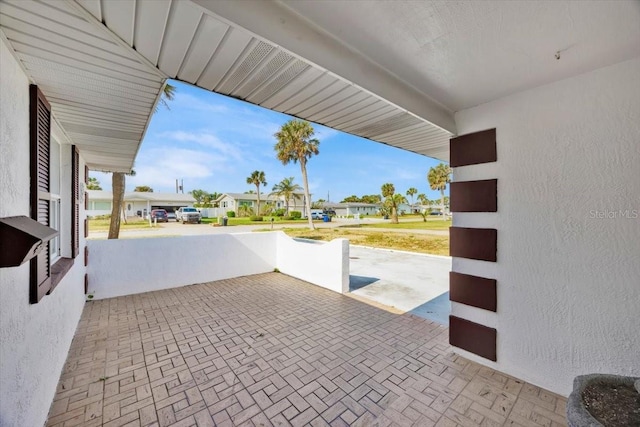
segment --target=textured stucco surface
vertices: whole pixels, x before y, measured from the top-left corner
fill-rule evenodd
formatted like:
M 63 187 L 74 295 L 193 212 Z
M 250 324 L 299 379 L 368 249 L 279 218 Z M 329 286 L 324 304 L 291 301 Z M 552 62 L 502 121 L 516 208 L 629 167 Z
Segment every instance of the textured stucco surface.
M 81 262 L 77 262 L 51 295 L 34 305 L 29 305 L 29 263 L 17 267 L 0 269 L 0 426 L 40 426 L 44 424 L 68 350 L 84 305 L 83 285 L 84 267 Z M 28 80 L 4 44 L 0 40 L 0 62 L 2 70 L 0 77 L 0 216 L 29 215 L 29 153 Z
M 188 236 L 146 239 L 88 240 L 89 254 L 88 274 L 89 278 L 89 291 L 94 294 L 95 299 L 100 299 L 151 291 L 273 271 L 276 264 L 276 241 L 274 233 L 249 233 L 245 234 L 232 234 Z
M 494 264 L 457 258 L 453 260 L 453 271 L 498 279 L 498 312 L 493 313 L 452 303 L 452 314 L 498 328 L 498 363 L 492 363 L 460 351 L 464 355 L 510 374 L 565 395 L 570 392 L 573 378 L 577 375 L 596 372 L 637 376 L 640 372 L 640 318 L 639 314 L 640 288 L 640 57 L 456 113 L 459 135 L 495 127 L 497 131 L 498 162 L 494 163 L 456 168 L 453 175 L 456 181 L 498 178 L 498 213 L 454 214 L 454 226 L 493 227 L 498 228 L 498 262 Z
M 93 240 L 88 241 L 90 257 L 88 269 L 90 293 L 97 299 L 101 299 L 164 289 L 273 271 L 277 267 L 281 272 L 338 292 L 348 291 L 348 241 L 340 239 L 324 244 L 315 244 L 295 241 L 281 232 L 240 233 L 145 239 Z
M 345 239 L 336 239 L 327 243 L 313 242 L 307 242 L 292 239 L 283 232 L 276 232 L 277 238 L 277 267 L 281 272 L 340 293 L 347 293 L 349 289 L 349 241 Z

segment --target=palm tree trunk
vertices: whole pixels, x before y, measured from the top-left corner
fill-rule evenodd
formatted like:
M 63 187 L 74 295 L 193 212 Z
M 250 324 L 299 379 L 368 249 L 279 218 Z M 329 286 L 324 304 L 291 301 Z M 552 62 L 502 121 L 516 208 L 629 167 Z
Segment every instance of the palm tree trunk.
M 392 205 L 392 210 L 391 223 L 394 224 L 398 224 L 399 222 L 397 212 L 397 208 L 394 203 L 393 207 Z
M 125 174 L 121 172 L 114 172 L 112 175 L 112 185 L 113 197 L 109 231 L 108 235 L 108 239 L 118 239 L 121 220 L 121 213 L 125 187 Z
M 302 176 L 303 180 L 305 195 L 305 204 L 306 214 L 310 230 L 314 230 L 315 228 L 311 216 L 310 209 L 311 211 L 310 202 L 310 197 L 308 181 L 306 167 L 306 159 L 303 158 L 300 162 Z
M 441 188 L 440 190 L 441 194 L 441 211 L 443 218 L 445 214 L 444 197 L 444 189 Z
M 260 214 L 260 184 L 258 184 L 256 185 L 257 191 L 257 208 L 255 214 L 257 216 L 261 215 Z

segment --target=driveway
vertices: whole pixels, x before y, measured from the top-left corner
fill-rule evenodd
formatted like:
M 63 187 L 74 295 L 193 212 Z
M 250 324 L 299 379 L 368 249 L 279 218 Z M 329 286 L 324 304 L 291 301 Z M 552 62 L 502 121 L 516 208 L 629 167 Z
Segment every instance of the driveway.
M 434 256 L 382 249 L 369 248 L 351 245 L 350 250 L 350 288 L 351 294 L 369 299 L 381 304 L 395 308 L 400 312 L 407 312 L 448 326 L 448 317 L 450 312 L 449 291 L 448 285 L 451 266 L 451 257 Z

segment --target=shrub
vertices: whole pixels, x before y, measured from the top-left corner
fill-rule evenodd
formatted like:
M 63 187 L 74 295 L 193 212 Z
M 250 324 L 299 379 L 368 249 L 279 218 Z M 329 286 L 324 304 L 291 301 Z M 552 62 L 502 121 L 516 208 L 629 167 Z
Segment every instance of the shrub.
M 276 209 L 273 214 L 275 216 L 279 217 L 283 217 L 285 214 L 285 209 L 283 208 L 279 209 Z
M 257 216 L 253 215 L 249 217 L 250 221 L 262 222 L 263 221 L 263 217 L 261 216 Z
M 226 213 L 228 218 L 234 218 L 236 216 L 235 211 L 227 211 Z
M 291 211 L 290 213 L 290 217 L 293 219 L 301 219 L 302 217 L 302 213 L 299 211 Z
M 111 216 L 110 214 L 104 214 L 106 215 L 89 216 L 87 217 L 88 219 L 101 220 L 108 220 L 112 217 Z

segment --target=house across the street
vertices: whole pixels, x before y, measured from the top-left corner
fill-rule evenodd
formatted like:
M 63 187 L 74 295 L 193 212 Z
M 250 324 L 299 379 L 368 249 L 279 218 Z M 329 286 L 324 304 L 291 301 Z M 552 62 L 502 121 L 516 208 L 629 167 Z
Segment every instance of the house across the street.
M 363 216 L 379 214 L 380 209 L 383 205 L 380 203 L 374 204 L 355 202 L 334 203 L 328 202 L 323 203 L 323 209 L 333 210 L 337 216 L 349 216 L 358 215 Z
M 123 204 L 126 217 L 140 216 L 145 217 L 153 209 L 164 209 L 168 212 L 173 212 L 179 208 L 185 206 L 191 206 L 195 203 L 195 199 L 190 194 L 174 193 L 142 192 L 127 192 L 124 197 Z M 111 214 L 113 196 L 111 191 L 93 190 L 87 190 L 88 203 L 87 216 L 92 217 Z
M 223 193 L 214 201 L 214 205 L 219 207 L 216 211 L 215 216 L 223 216 L 229 211 L 233 211 L 237 216 L 240 212 L 240 209 L 245 206 L 255 211 L 257 204 L 257 194 L 253 193 Z M 260 197 L 261 209 L 270 204 L 275 209 L 285 209 L 286 207 L 284 196 L 261 194 Z M 300 211 L 304 214 L 305 198 L 304 193 L 295 193 L 296 197 L 291 197 L 288 204 L 289 212 L 294 211 Z

